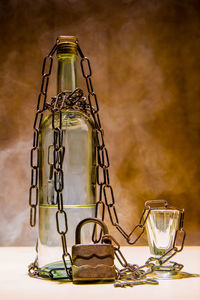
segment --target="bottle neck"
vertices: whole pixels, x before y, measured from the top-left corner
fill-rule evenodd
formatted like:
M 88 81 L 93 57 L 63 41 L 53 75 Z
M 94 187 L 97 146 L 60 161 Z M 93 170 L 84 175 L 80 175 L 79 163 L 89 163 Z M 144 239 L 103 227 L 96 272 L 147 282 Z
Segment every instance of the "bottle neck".
M 57 93 L 59 93 L 67 90 L 68 91 L 73 91 L 77 86 L 77 77 L 76 66 L 77 56 L 76 54 L 68 53 L 59 53 L 61 54 L 57 54 L 58 65 L 57 70 Z

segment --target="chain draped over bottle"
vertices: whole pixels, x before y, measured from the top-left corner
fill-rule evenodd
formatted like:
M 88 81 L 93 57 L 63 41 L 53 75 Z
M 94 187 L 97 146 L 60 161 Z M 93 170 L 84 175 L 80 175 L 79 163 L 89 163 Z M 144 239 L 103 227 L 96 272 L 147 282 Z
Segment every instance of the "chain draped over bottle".
M 39 186 L 38 182 L 39 168 L 39 132 L 44 113 L 48 108 L 52 113 L 53 145 L 49 145 L 53 150 L 53 162 L 50 163 L 53 169 L 54 183 L 54 189 L 56 193 L 56 202 L 57 206 L 56 219 L 57 232 L 61 236 L 61 240 L 63 252 L 62 257 L 67 278 L 71 280 L 71 269 L 67 266 L 65 260 L 68 256 L 71 262 L 71 257 L 67 249 L 67 243 L 66 236 L 68 229 L 66 213 L 63 208 L 63 197 L 62 193 L 64 186 L 64 182 L 63 163 L 65 151 L 63 144 L 62 117 L 62 109 L 67 106 L 72 108 L 77 106 L 87 113 L 89 112 L 93 119 L 96 132 L 96 140 L 97 162 L 96 171 L 97 183 L 99 187 L 99 194 L 95 210 L 95 217 L 104 220 L 106 206 L 107 208 L 111 223 L 121 234 L 129 244 L 134 245 L 144 232 L 145 224 L 151 210 L 151 205 L 152 201 L 147 201 L 143 212 L 139 222 L 128 235 L 120 225 L 115 205 L 114 191 L 110 182 L 109 170 L 110 164 L 108 151 L 105 145 L 104 138 L 104 131 L 101 124 L 99 113 L 99 106 L 97 96 L 93 89 L 91 64 L 89 60 L 83 53 L 77 40 L 76 41 L 78 52 L 81 58 L 80 63 L 83 76 L 86 82 L 88 104 L 83 96 L 82 90 L 77 89 L 67 96 L 64 91 L 54 97 L 51 104 L 47 103 L 47 94 L 48 86 L 53 64 L 53 56 L 56 50 L 59 39 L 57 39 L 55 44 L 50 52 L 44 59 L 42 69 L 42 82 L 37 105 L 35 118 L 33 126 L 33 146 L 31 150 L 30 160 L 31 170 L 31 185 L 29 191 L 30 221 L 30 226 L 35 228 L 36 222 L 36 215 L 39 198 Z M 177 230 L 173 246 L 170 250 L 158 259 L 150 259 L 142 266 L 128 264 L 120 250 L 119 244 L 113 237 L 109 236 L 115 244 L 115 256 L 123 267 L 118 273 L 119 280 L 126 280 L 139 278 L 142 284 L 141 278 L 158 268 L 153 261 L 159 263 L 159 266 L 163 264 L 178 252 L 182 251 L 185 238 L 185 232 L 183 229 L 183 223 L 184 211 L 181 209 L 181 217 L 179 229 Z M 29 276 L 40 276 L 40 271 L 37 267 L 37 260 L 29 266 Z M 101 239 L 102 233 L 101 230 L 97 239 L 96 225 L 94 225 L 92 241 L 97 244 Z M 179 249 L 175 241 L 182 235 L 181 247 Z M 44 277 L 44 272 L 48 273 L 46 277 L 54 278 L 53 269 L 50 272 L 42 271 Z M 175 262 L 171 269 L 180 269 L 180 265 Z M 123 286 L 124 282 L 118 281 L 115 286 Z M 146 280 L 145 283 L 156 284 L 155 280 L 151 281 Z M 64 227 L 60 227 L 61 219 L 64 220 Z M 165 208 L 169 207 L 167 203 L 164 203 Z M 56 114 L 59 117 L 57 122 Z

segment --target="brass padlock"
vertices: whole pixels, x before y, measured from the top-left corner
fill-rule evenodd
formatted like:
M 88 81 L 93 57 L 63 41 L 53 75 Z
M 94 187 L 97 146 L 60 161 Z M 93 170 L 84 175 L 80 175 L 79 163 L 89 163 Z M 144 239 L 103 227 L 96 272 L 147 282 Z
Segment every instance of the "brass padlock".
M 80 222 L 77 226 L 75 236 L 76 245 L 72 246 L 72 277 L 74 282 L 104 280 L 109 281 L 115 280 L 116 274 L 114 263 L 114 248 L 111 242 L 108 238 L 104 239 L 104 244 L 91 244 L 85 245 L 81 244 L 80 233 L 83 225 L 89 223 L 95 223 L 100 225 L 103 231 L 103 235 L 108 234 L 108 230 L 106 224 L 100 220 L 96 218 L 86 218 Z

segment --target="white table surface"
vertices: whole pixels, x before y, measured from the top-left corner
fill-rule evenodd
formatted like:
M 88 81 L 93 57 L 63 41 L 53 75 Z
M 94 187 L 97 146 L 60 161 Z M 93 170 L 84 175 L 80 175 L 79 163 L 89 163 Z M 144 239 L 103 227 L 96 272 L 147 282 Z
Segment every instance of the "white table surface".
M 200 300 L 200 277 L 171 280 L 160 280 L 159 285 L 146 285 L 122 288 L 116 288 L 111 284 L 101 284 L 75 285 L 72 283 L 67 283 L 31 278 L 27 275 L 27 265 L 34 260 L 35 255 L 34 248 L 30 247 L 0 247 L 0 300 L 12 300 L 16 299 L 25 300 L 55 299 L 56 300 L 70 299 L 92 300 L 90 299 L 101 300 L 109 299 L 118 300 L 125 300 L 129 299 L 148 300 L 164 300 L 168 299 L 175 300 Z M 185 247 L 183 251 L 174 257 L 174 261 L 185 265 L 183 271 L 187 272 L 200 274 L 200 247 Z M 147 247 L 130 246 L 128 247 L 121 247 L 123 253 L 130 263 L 143 264 L 149 256 L 149 251 Z

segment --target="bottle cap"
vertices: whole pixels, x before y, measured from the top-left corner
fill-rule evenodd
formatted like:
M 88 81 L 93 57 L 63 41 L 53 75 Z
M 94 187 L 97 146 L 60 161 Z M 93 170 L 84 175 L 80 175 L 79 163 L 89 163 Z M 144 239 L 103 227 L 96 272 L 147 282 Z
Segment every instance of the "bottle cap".
M 77 38 L 73 36 L 60 36 L 58 37 L 57 50 L 57 54 L 65 53 L 76 54 L 77 56 L 77 43 L 76 45 Z

